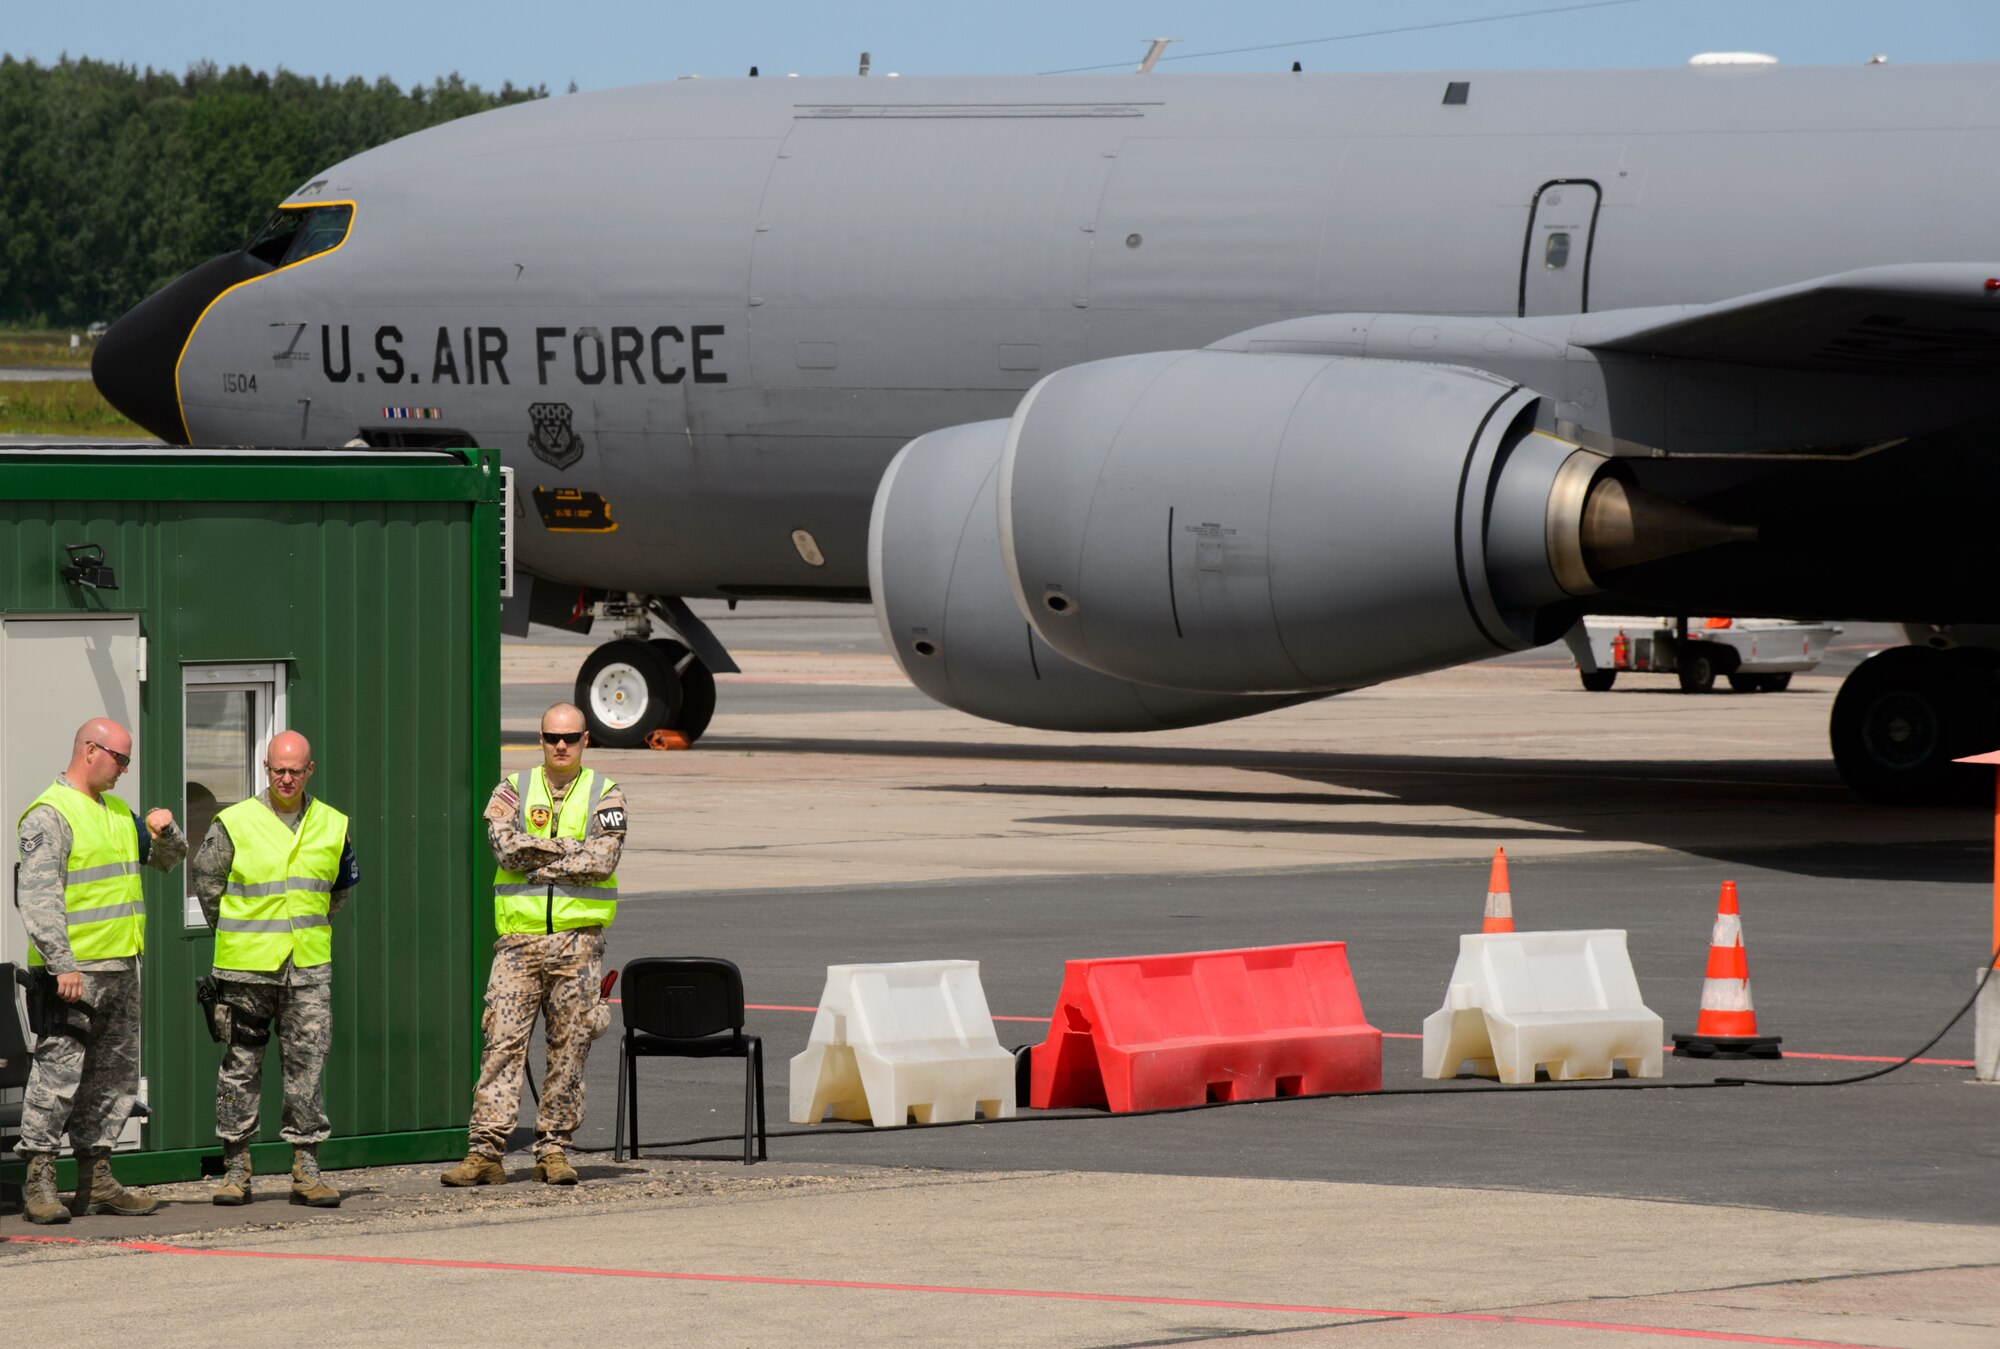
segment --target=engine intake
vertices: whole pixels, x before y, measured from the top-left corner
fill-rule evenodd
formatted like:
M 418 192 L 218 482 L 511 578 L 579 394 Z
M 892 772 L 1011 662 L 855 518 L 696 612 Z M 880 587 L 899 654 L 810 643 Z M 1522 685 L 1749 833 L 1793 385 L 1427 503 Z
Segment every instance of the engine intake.
M 1083 668 L 1052 649 L 1036 634 L 1013 601 L 1001 563 L 995 495 L 997 468 L 1009 422 L 995 421 L 952 427 L 921 437 L 901 450 L 878 487 L 870 528 L 870 584 L 883 637 L 911 682 L 933 699 L 976 716 L 1033 728 L 1087 732 L 1138 731 L 1211 723 L 1287 706 L 1318 695 L 1249 697 L 1161 688 Z

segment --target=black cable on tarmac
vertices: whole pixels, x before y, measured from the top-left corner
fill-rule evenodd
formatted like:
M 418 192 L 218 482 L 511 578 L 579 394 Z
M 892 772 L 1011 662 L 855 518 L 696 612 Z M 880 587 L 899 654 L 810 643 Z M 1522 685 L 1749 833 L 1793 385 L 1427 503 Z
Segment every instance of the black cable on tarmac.
M 1977 1003 L 2000 962 L 2000 948 L 1996 948 L 1985 971 L 1970 998 L 1931 1039 L 1899 1061 L 1879 1069 L 1843 1078 L 1810 1080 L 1727 1078 L 1716 1079 L 1717 1085 L 1759 1085 L 1777 1087 L 1821 1087 L 1851 1085 L 1881 1077 L 1907 1066 L 1935 1046 Z

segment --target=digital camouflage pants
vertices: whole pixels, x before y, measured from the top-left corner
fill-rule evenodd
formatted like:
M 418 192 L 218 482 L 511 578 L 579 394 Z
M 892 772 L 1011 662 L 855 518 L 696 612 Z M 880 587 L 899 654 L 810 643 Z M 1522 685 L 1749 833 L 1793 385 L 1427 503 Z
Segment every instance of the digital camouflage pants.
M 599 995 L 600 966 L 606 943 L 600 928 L 543 934 L 505 934 L 496 943 L 486 992 L 483 1028 L 485 1043 L 469 1132 L 469 1150 L 495 1158 L 502 1157 L 519 1115 L 529 1039 L 538 1014 L 545 1020 L 546 1074 L 540 1090 L 535 1155 L 569 1149 L 583 1117 L 585 1098 L 584 1069 L 591 1041 L 608 1026 L 608 1008 Z
M 228 981 L 222 984 L 224 998 L 234 1007 L 271 1020 L 267 1044 L 252 1046 L 227 1043 L 216 1085 L 216 1134 L 225 1144 L 253 1140 L 258 1132 L 263 1067 L 266 1051 L 275 1045 L 280 1055 L 283 1080 L 281 1139 L 295 1145 L 317 1144 L 329 1137 L 332 1128 L 323 1103 L 322 1074 L 332 1041 L 331 988 L 329 984 L 295 986 Z
M 68 1035 L 44 1035 L 37 1045 L 25 1093 L 19 1148 L 20 1153 L 56 1153 L 65 1131 L 78 1151 L 113 1147 L 128 1112 L 118 1108 L 120 1096 L 136 1095 L 139 1085 L 140 976 L 137 971 L 82 973 L 83 999 L 92 1009 L 88 1044 Z

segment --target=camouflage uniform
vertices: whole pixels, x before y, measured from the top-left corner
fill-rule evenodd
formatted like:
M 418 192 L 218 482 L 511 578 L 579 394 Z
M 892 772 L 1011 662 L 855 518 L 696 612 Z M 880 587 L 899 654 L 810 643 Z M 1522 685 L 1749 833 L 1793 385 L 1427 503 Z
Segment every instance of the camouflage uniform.
M 281 1139 L 294 1145 L 317 1145 L 331 1135 L 331 1123 L 324 1107 L 322 1074 L 332 1041 L 331 963 L 299 968 L 288 957 L 277 970 L 258 971 L 215 968 L 214 977 L 224 984 L 228 1003 L 255 1016 L 272 1018 L 271 1034 L 279 1049 L 283 1079 Z M 217 1083 L 217 1136 L 227 1145 L 253 1140 L 258 1133 L 265 1045 L 242 1045 L 226 1043 Z M 190 864 L 191 884 L 210 929 L 215 928 L 236 850 L 224 823 L 216 819 Z M 329 916 L 342 908 L 359 878 L 351 836 L 343 844 L 339 875 L 329 899 Z M 310 797 L 303 797 L 297 812 L 278 811 L 267 788 L 256 798 L 296 833 Z
M 469 1133 L 470 1151 L 497 1159 L 503 1156 L 519 1114 L 529 1038 L 538 1012 L 545 1020 L 547 1066 L 537 1113 L 536 1156 L 570 1149 L 584 1113 L 584 1068 L 590 1043 L 609 1026 L 608 1006 L 598 995 L 605 941 L 602 928 L 590 927 L 555 932 L 502 934 L 495 943 L 482 1025 L 485 1044 Z M 536 837 L 519 829 L 519 802 L 515 790 L 503 779 L 485 809 L 491 847 L 499 865 L 539 883 L 598 882 L 615 874 L 625 835 L 623 827 L 607 827 L 605 816 L 624 820 L 625 804 L 621 789 L 613 788 L 595 803 L 584 840 Z M 549 784 L 558 813 L 570 784 Z
M 91 1006 L 89 1045 L 67 1035 L 44 1036 L 38 1042 L 26 1091 L 18 1150 L 22 1153 L 55 1153 L 65 1131 L 78 1152 L 114 1146 L 128 1111 L 120 1108 L 120 1097 L 135 1097 L 139 1087 L 140 972 L 138 956 L 78 961 L 71 951 L 63 892 L 73 834 L 59 810 L 44 804 L 29 811 L 19 823 L 16 899 L 29 937 L 52 974 L 82 973 L 84 1001 Z M 168 872 L 186 856 L 186 841 L 176 824 L 152 840 L 143 822 L 134 816 L 142 862 L 157 871 Z M 65 774 L 56 781 L 69 785 Z

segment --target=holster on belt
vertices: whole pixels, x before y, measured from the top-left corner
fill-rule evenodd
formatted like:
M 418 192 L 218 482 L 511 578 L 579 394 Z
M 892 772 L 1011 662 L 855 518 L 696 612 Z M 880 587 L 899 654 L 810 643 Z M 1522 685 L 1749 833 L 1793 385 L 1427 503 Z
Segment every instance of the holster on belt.
M 205 975 L 195 982 L 196 999 L 202 1009 L 204 1021 L 213 1041 L 221 1043 L 227 1039 L 229 1027 L 218 1017 L 220 994 L 218 982 L 212 975 Z
M 87 1045 L 93 1041 L 91 1023 L 94 1010 L 87 1001 L 65 1002 L 58 993 L 58 976 L 43 966 L 37 966 L 27 973 L 26 999 L 29 1028 L 38 1038 L 66 1036 Z

